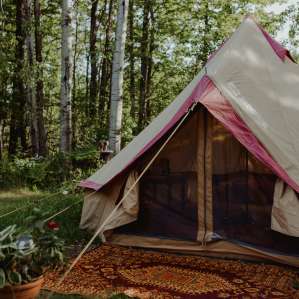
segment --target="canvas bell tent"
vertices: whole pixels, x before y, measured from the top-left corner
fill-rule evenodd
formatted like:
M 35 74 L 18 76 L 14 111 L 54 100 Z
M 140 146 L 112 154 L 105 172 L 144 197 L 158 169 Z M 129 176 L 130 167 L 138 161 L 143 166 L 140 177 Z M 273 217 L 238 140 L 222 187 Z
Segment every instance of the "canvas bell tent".
M 292 59 L 288 51 L 275 41 L 251 18 L 246 18 L 235 32 L 209 60 L 204 68 L 173 102 L 118 154 L 93 175 L 79 184 L 86 189 L 87 197 L 84 203 L 80 227 L 100 232 L 104 241 L 130 246 L 204 252 L 205 254 L 240 255 L 271 259 L 299 267 L 299 201 L 297 197 L 299 190 L 299 67 Z

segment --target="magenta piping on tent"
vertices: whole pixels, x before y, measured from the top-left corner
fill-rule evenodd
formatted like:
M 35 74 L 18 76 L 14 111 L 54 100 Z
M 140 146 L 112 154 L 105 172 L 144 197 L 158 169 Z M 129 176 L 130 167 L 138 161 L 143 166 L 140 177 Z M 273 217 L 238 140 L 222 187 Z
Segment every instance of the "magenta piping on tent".
M 207 76 L 204 76 L 198 83 L 191 94 L 170 121 L 150 142 L 146 144 L 138 154 L 122 169 L 109 180 L 110 182 L 114 178 L 122 173 L 134 162 L 148 150 L 175 125 L 188 110 L 191 106 L 204 92 L 210 80 Z M 89 180 L 84 180 L 79 183 L 79 187 L 90 188 L 98 191 L 106 184 L 99 184 L 93 181 Z
M 209 111 L 213 116 L 225 126 L 246 149 L 265 165 L 269 167 L 274 173 L 289 185 L 295 190 L 299 193 L 299 187 L 296 182 L 293 181 L 285 171 L 272 157 L 264 147 L 258 140 L 239 116 L 235 112 L 233 108 L 226 98 L 223 97 L 217 88 L 210 79 L 209 82 L 205 91 L 205 92 L 199 100 Z
M 77 185 L 80 187 L 87 188 L 95 190 L 99 190 L 102 186 L 102 185 L 95 182 L 87 179 L 87 180 L 82 181 Z
M 247 126 L 234 111 L 232 106 L 230 104 L 220 93 L 210 78 L 206 74 L 199 82 L 191 94 L 186 100 L 179 110 L 170 121 L 139 153 L 122 169 L 109 180 L 106 184 L 114 178 L 122 173 L 151 147 L 174 126 L 177 121 L 185 114 L 194 102 L 199 102 L 205 106 L 213 116 L 221 122 L 235 137 L 242 145 L 258 159 L 267 166 L 279 177 L 283 180 L 295 190 L 299 193 L 299 186 L 297 185 L 271 156 L 257 139 Z M 85 180 L 80 183 L 79 186 L 96 190 L 100 190 L 105 184 L 99 184 L 90 180 Z
M 249 18 L 254 21 L 263 34 L 267 41 L 270 45 L 279 58 L 284 61 L 285 57 L 287 57 L 296 63 L 292 56 L 291 55 L 288 49 L 284 48 L 281 44 L 269 35 L 269 33 L 264 30 L 259 23 L 256 22 L 255 19 L 249 16 L 246 18 Z M 208 61 L 208 63 L 211 59 L 215 58 L 214 57 L 226 43 L 228 40 L 229 42 L 230 37 L 227 39 L 209 56 Z
M 278 42 L 273 38 L 258 24 L 257 24 L 259 28 L 265 37 L 268 42 L 275 52 L 280 58 L 282 60 L 284 60 L 286 56 L 287 57 L 293 61 L 294 63 L 295 61 L 288 50 L 285 48 Z
M 222 108 L 226 107 L 228 113 L 224 118 L 224 113 L 220 110 L 216 113 L 211 105 L 207 103 L 203 103 L 212 114 L 227 127 L 240 142 L 255 156 L 281 178 L 298 192 L 299 192 L 299 187 L 278 164 L 274 161 L 270 155 L 253 135 L 245 124 L 234 112 L 228 101 L 222 97 L 222 106 L 226 101 L 226 104 Z M 190 96 L 186 100 L 185 102 L 179 110 L 166 126 L 131 160 L 127 165 L 114 176 L 109 181 L 119 175 L 124 171 L 138 158 L 159 140 L 167 131 L 171 129 L 176 122 L 185 114 L 195 100 L 201 98 L 201 97 L 207 87 L 214 83 L 206 76 L 204 76 L 197 85 Z M 277 55 L 283 60 L 287 57 L 294 61 L 288 50 L 275 40 L 253 19 Z M 100 190 L 107 182 L 104 184 L 99 184 L 90 180 L 84 180 L 79 183 L 80 187 L 88 188 L 96 190 Z M 225 125 L 225 120 L 227 116 L 232 116 L 234 113 L 235 123 L 234 127 L 233 122 L 229 125 L 229 120 Z M 229 39 L 228 39 L 214 52 L 209 57 L 208 61 L 210 61 L 224 45 Z M 242 134 L 242 128 L 244 129 Z M 236 134 L 239 132 L 240 130 L 240 134 Z M 245 136 L 248 136 L 247 140 Z

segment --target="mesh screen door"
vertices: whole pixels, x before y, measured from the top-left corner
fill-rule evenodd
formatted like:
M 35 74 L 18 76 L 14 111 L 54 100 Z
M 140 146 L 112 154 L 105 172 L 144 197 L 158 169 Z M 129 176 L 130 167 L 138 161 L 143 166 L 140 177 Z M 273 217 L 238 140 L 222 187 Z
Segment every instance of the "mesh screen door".
M 133 234 L 188 240 L 196 240 L 197 232 L 197 198 L 196 194 L 197 190 L 196 157 L 198 115 L 195 112 L 178 131 L 162 152 L 146 174 L 145 174 L 140 183 L 140 210 L 138 218 L 136 222 L 119 229 L 118 231 Z
M 219 122 L 214 119 L 213 122 L 213 202 L 214 224 L 214 231 L 224 238 L 236 240 L 266 248 L 289 253 L 299 253 L 299 238 L 294 238 L 286 236 L 271 230 L 271 213 L 273 198 L 274 187 L 276 176 L 267 169 L 248 152 Z

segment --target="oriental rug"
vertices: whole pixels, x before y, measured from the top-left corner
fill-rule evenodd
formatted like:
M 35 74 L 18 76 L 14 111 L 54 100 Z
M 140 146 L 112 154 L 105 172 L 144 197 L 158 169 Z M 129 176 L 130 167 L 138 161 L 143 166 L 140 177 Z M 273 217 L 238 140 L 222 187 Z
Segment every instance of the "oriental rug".
M 154 298 L 161 299 L 178 299 L 182 298 L 193 299 L 231 298 L 236 299 L 271 298 L 299 299 L 299 291 L 294 288 L 299 280 L 298 274 L 295 270 L 280 266 L 264 264 L 257 264 L 232 260 L 227 260 L 194 256 L 178 255 L 143 250 L 111 245 L 103 245 L 84 255 L 62 284 L 58 287 L 57 282 L 62 273 L 53 272 L 46 275 L 45 280 L 45 288 L 60 293 L 103 296 L 109 292 L 123 292 L 128 295 L 146 299 Z

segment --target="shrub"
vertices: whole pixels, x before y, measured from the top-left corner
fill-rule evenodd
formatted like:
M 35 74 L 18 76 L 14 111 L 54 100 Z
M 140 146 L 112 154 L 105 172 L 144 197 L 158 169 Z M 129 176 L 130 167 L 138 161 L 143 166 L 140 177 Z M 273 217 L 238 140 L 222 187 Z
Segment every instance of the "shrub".
M 68 155 L 64 155 L 60 153 L 44 158 L 19 158 L 17 157 L 13 160 L 4 159 L 0 161 L 0 188 L 5 189 L 16 187 L 27 187 L 31 189 L 37 188 L 47 190 L 55 189 L 64 184 L 70 185 L 74 185 L 74 182 L 87 177 L 95 171 L 100 165 L 97 149 L 93 147 L 91 148 L 79 149 Z

